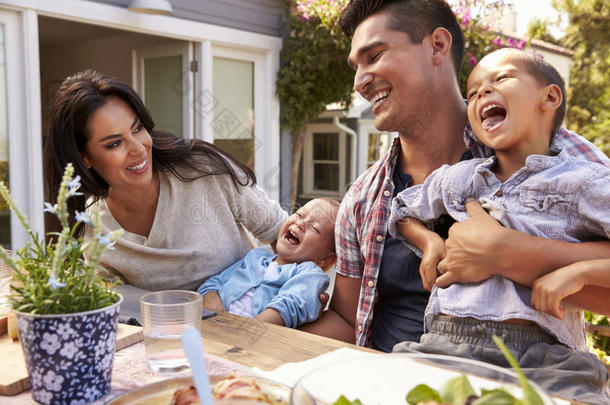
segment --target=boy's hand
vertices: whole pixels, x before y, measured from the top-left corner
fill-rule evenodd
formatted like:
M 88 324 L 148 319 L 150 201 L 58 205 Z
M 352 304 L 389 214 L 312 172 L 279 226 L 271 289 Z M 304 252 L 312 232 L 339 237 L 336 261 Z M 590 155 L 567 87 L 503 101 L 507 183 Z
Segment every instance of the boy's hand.
M 430 291 L 434 285 L 436 280 L 439 275 L 437 271 L 437 265 L 445 256 L 445 247 L 444 240 L 436 234 L 431 233 L 431 236 L 424 247 L 419 270 L 423 286 L 428 291 Z
M 202 307 L 218 312 L 226 312 L 226 310 L 219 295 L 216 291 L 211 291 L 202 296 Z
M 580 274 L 582 262 L 578 262 L 571 265 L 560 268 L 537 279 L 534 283 L 532 289 L 531 302 L 537 310 L 546 312 L 560 319 L 563 319 L 562 299 L 570 295 L 579 292 L 585 285 L 584 278 Z
M 319 299 L 321 304 L 321 308 L 318 315 L 318 318 L 322 316 L 323 313 L 326 309 L 329 299 L 329 294 L 325 292 L 323 292 L 319 294 Z

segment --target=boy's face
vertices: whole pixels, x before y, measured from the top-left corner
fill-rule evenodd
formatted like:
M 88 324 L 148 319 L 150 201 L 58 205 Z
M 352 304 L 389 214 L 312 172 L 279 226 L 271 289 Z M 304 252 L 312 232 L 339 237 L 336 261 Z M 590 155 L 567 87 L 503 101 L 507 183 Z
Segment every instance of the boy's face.
M 471 73 L 467 83 L 468 115 L 471 127 L 481 142 L 497 151 L 514 150 L 520 150 L 528 154 L 539 152 L 529 152 L 548 147 L 548 138 L 539 131 L 542 116 L 541 103 L 545 96 L 545 86 L 539 83 L 527 70 L 517 54 L 509 50 L 501 50 L 488 55 L 481 60 Z
M 314 199 L 306 204 L 287 219 L 280 229 L 276 246 L 279 261 L 283 263 L 299 263 L 305 261 L 313 261 L 317 263 L 330 256 L 334 256 L 333 235 L 337 209 L 324 200 Z

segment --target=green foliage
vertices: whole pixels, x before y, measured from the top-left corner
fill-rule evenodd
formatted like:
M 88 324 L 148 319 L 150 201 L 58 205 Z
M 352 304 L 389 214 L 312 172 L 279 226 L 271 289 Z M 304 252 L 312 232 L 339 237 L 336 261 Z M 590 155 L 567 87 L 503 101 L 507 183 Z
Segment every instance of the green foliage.
M 561 46 L 561 42 L 551 34 L 549 30 L 549 26 L 551 23 L 547 20 L 542 20 L 535 18 L 530 21 L 528 25 L 527 36 L 532 39 L 537 39 L 553 44 Z
M 6 186 L 0 181 L 0 195 L 17 217 L 29 234 L 31 241 L 23 248 L 11 255 L 0 245 L 0 257 L 12 270 L 12 286 L 13 294 L 8 298 L 16 311 L 37 314 L 56 314 L 73 313 L 99 309 L 117 302 L 119 298 L 111 284 L 100 279 L 96 272 L 101 255 L 106 249 L 111 248 L 114 239 L 123 232 L 119 230 L 104 236 L 100 235 L 99 215 L 96 210 L 93 221 L 84 213 L 77 213 L 77 222 L 71 229 L 68 223 L 67 198 L 82 194 L 77 191 L 80 186 L 79 177 L 73 178 L 73 168 L 70 163 L 66 168 L 59 192 L 58 201 L 54 207 L 47 203 L 45 211 L 56 213 L 62 225 L 62 232 L 51 234 L 51 241 L 45 246 L 38 236 L 32 232 L 29 222 L 14 203 Z M 94 227 L 95 238 L 88 243 L 84 237 L 75 237 L 76 227 L 82 222 L 86 222 Z M 86 251 L 90 256 L 88 261 L 84 260 L 83 255 Z
M 610 364 L 610 336 L 603 336 L 596 333 L 587 333 L 587 344 L 589 351 L 597 355 L 603 362 Z M 610 327 L 610 322 L 607 316 L 593 313 L 588 311 L 584 311 L 584 317 L 585 321 L 593 325 Z
M 314 3 L 290 1 L 290 4 L 298 10 L 286 16 L 290 33 L 284 40 L 281 56 L 282 61 L 277 80 L 277 92 L 282 107 L 281 126 L 296 132 L 307 123 L 315 120 L 319 114 L 325 111 L 326 105 L 335 102 L 343 101 L 347 107 L 350 103 L 353 84 L 353 71 L 348 67 L 346 60 L 349 53 L 349 39 L 338 29 L 338 20 L 342 3 L 347 3 L 343 0 L 334 2 L 318 0 Z
M 567 123 L 569 128 L 588 138 L 607 154 L 610 154 L 610 3 L 606 0 L 555 0 L 554 4 L 556 8 L 569 14 L 569 24 L 562 42 L 565 47 L 574 50 L 574 54 L 571 68 L 568 95 Z
M 462 28 L 465 38 L 465 55 L 460 80 L 460 86 L 462 94 L 466 99 L 466 85 L 467 79 L 477 62 L 483 57 L 494 50 L 505 47 L 513 47 L 521 49 L 526 45 L 525 41 L 517 40 L 499 35 L 495 30 L 494 26 L 507 6 L 505 0 L 457 0 L 451 2 L 454 13 Z

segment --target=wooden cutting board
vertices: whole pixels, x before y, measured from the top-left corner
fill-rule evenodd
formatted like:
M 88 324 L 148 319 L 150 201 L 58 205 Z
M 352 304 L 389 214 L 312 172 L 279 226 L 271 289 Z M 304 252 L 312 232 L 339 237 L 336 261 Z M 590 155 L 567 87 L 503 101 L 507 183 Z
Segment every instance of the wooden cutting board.
M 0 395 L 15 395 L 30 388 L 29 383 L 27 369 L 23 352 L 19 341 L 12 342 L 6 333 L 5 335 L 0 336 Z M 117 333 L 116 350 L 117 351 L 143 340 L 142 328 L 140 327 L 123 324 L 119 324 Z

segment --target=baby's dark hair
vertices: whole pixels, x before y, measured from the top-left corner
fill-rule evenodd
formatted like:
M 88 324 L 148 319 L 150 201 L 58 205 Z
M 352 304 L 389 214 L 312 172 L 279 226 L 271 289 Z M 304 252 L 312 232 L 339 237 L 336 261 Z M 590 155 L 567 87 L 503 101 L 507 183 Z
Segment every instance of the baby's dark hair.
M 530 75 L 531 75 L 543 86 L 554 84 L 558 86 L 562 95 L 562 101 L 559 107 L 556 109 L 551 134 L 551 138 L 559 130 L 566 114 L 566 100 L 565 85 L 564 81 L 558 72 L 550 63 L 543 59 L 541 55 L 538 55 L 528 52 L 511 48 L 505 48 L 516 53 Z

